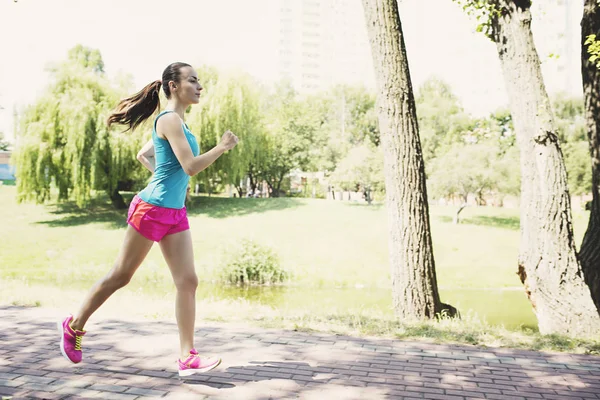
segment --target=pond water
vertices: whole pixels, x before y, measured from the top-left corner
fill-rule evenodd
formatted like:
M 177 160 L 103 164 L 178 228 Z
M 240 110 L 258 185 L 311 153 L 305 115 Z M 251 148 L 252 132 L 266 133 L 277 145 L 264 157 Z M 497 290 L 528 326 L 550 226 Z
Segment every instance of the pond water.
M 358 309 L 367 314 L 370 310 L 379 314 L 393 315 L 391 290 L 378 288 L 317 288 L 295 287 L 252 287 L 242 288 L 205 283 L 201 283 L 198 289 L 198 298 L 231 299 L 242 299 L 260 304 L 291 311 L 303 311 L 321 314 L 350 312 Z M 506 289 L 484 289 L 440 288 L 440 295 L 443 301 L 458 308 L 463 315 L 471 314 L 493 325 L 502 325 L 509 329 L 524 327 L 536 329 L 536 318 L 522 288 Z

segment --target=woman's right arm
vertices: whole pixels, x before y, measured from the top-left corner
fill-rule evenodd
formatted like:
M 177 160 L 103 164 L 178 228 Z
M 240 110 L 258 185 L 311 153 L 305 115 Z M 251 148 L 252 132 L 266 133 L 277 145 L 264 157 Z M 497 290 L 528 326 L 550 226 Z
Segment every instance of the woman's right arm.
M 145 166 L 150 172 L 154 173 L 155 168 L 154 155 L 154 149 L 153 140 L 149 140 L 142 148 L 138 153 L 136 158 Z
M 223 135 L 219 144 L 207 152 L 198 156 L 194 156 L 183 130 L 181 120 L 175 113 L 170 113 L 161 117 L 157 122 L 156 128 L 159 135 L 163 135 L 169 142 L 179 162 L 188 176 L 193 176 L 205 169 L 217 160 L 223 153 L 234 148 L 238 144 L 238 139 L 232 132 L 228 131 Z

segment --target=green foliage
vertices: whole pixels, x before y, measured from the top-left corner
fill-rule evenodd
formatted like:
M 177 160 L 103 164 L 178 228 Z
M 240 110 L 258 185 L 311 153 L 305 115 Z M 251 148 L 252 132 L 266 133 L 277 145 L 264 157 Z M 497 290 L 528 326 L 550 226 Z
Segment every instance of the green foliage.
M 68 59 L 77 64 L 85 69 L 91 70 L 97 73 L 104 73 L 104 63 L 100 51 L 97 49 L 92 49 L 79 44 L 73 48 L 69 50 L 68 55 Z
M 587 128 L 585 119 L 584 104 L 583 98 L 577 97 L 570 97 L 562 93 L 553 97 L 552 102 L 552 106 L 558 131 L 558 135 L 561 143 L 567 143 L 583 141 L 587 142 Z
M 477 32 L 483 32 L 487 37 L 491 38 L 493 34 L 493 19 L 498 18 L 501 14 L 501 9 L 495 0 L 452 0 L 462 7 L 463 11 L 469 16 L 475 19 L 478 24 L 476 28 Z
M 380 142 L 380 136 L 378 123 L 378 119 L 375 107 L 376 98 L 375 93 L 367 90 L 361 86 L 337 86 L 328 92 L 331 96 L 329 100 L 330 104 L 330 111 L 328 121 L 330 131 L 338 135 L 351 146 L 360 145 L 367 141 L 373 145 L 378 146 Z
M 249 239 L 243 239 L 237 247 L 233 249 L 227 248 L 226 260 L 222 270 L 222 279 L 226 282 L 237 285 L 259 284 L 261 285 L 282 282 L 288 279 L 288 273 L 281 267 L 279 258 L 271 248 L 261 245 Z
M 472 123 L 471 119 L 464 111 L 458 99 L 453 93 L 449 85 L 438 78 L 431 78 L 424 83 L 417 92 L 416 103 L 423 157 L 426 163 L 444 152 L 455 143 L 463 142 L 463 136 L 466 131 L 470 130 Z
M 279 195 L 284 178 L 293 170 L 314 171 L 318 169 L 323 149 L 326 145 L 328 138 L 323 126 L 327 120 L 328 103 L 322 97 L 314 96 L 300 98 L 289 85 L 279 84 L 265 103 L 266 135 L 265 162 L 261 165 L 257 165 L 257 175 L 266 181 L 272 190 L 274 197 Z
M 569 189 L 571 195 L 579 195 L 591 193 L 592 187 L 592 169 L 590 159 L 589 146 L 587 141 L 576 141 L 578 142 L 567 143 L 563 148 L 567 173 Z
M 592 34 L 587 36 L 584 43 L 587 47 L 587 51 L 589 55 L 589 61 L 594 64 L 595 64 L 598 69 L 600 69 L 600 41 L 596 39 L 596 34 Z
M 585 119 L 584 100 L 579 97 L 570 97 L 564 94 L 558 94 L 552 100 L 552 104 L 559 137 L 565 160 L 570 194 L 575 195 L 579 195 L 591 193 L 592 185 L 592 170 L 590 161 L 589 146 L 587 135 L 587 128 Z
M 312 96 L 311 102 L 318 104 L 318 108 L 323 114 L 320 130 L 326 139 L 326 143 L 320 148 L 317 154 L 318 159 L 316 163 L 318 169 L 328 174 L 335 170 L 341 160 L 345 157 L 352 147 L 359 146 L 366 142 L 374 146 L 379 146 L 380 138 L 378 119 L 375 107 L 375 93 L 361 86 L 353 86 L 339 85 L 325 92 Z

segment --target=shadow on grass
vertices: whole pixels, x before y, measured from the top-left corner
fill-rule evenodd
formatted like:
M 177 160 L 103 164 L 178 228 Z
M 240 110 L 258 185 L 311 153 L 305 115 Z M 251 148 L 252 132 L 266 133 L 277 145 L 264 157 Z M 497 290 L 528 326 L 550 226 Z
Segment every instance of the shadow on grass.
M 112 229 L 121 229 L 126 227 L 127 209 L 118 210 L 113 207 L 107 196 L 102 195 L 93 199 L 86 208 L 79 208 L 74 201 L 53 204 L 46 207 L 49 213 L 57 218 L 35 222 L 52 227 L 69 227 L 101 223 Z M 269 198 L 265 199 L 227 198 L 199 196 L 193 196 L 187 207 L 189 216 L 202 215 L 213 218 L 225 218 L 235 216 L 239 216 L 276 210 L 296 208 L 304 205 L 302 201 L 294 198 Z M 127 193 L 122 195 L 128 205 L 135 193 Z
M 345 202 L 346 205 L 353 207 L 362 208 L 360 209 L 376 211 L 381 210 L 384 206 L 385 205 L 381 202 L 369 204 L 360 202 Z
M 57 203 L 47 206 L 48 213 L 57 217 L 49 220 L 35 222 L 38 224 L 46 225 L 52 227 L 65 227 L 78 226 L 98 223 L 103 224 L 112 229 L 121 229 L 126 227 L 127 209 L 115 209 L 108 198 L 105 195 L 94 198 L 86 208 L 81 208 L 73 201 Z M 131 201 L 133 194 L 124 194 L 123 196 L 127 204 Z
M 235 216 L 240 216 L 271 211 L 297 208 L 305 205 L 302 200 L 294 198 L 230 198 L 197 196 L 193 196 L 191 201 L 187 207 L 189 216 L 201 215 L 213 218 L 225 218 Z
M 473 216 L 475 217 L 461 218 L 460 223 L 462 225 L 473 225 L 493 227 L 512 230 L 519 230 L 520 226 L 520 222 L 519 217 L 506 217 L 484 216 Z M 448 216 L 437 216 L 438 221 L 446 223 L 453 223 L 453 218 Z

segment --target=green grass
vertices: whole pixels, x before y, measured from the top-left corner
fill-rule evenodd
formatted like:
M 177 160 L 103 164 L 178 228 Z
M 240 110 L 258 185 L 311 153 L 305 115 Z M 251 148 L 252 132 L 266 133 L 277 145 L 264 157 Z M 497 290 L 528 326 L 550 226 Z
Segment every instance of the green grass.
M 535 334 L 535 320 L 516 273 L 519 233 L 519 215 L 516 209 L 467 207 L 461 214 L 462 223 L 455 226 L 451 222 L 456 208 L 431 206 L 432 232 L 438 281 L 443 301 L 457 306 L 465 318 L 459 321 L 402 326 L 393 318 L 388 260 L 387 217 L 384 206 L 296 198 L 274 199 L 242 199 L 195 197 L 189 211 L 197 270 L 202 283 L 199 289 L 199 317 L 214 320 L 236 320 L 301 329 L 319 329 L 400 337 L 429 337 L 435 340 L 482 344 L 499 343 L 515 347 L 534 348 L 540 343 L 548 349 L 595 352 L 595 343 L 574 342 L 561 338 L 550 340 Z M 83 212 L 70 203 L 55 205 L 15 204 L 15 187 L 0 186 L 0 244 L 0 304 L 20 304 L 73 309 L 92 283 L 106 273 L 113 263 L 124 235 L 126 210 L 114 211 L 105 197 L 96 199 L 89 210 Z M 173 284 L 159 249 L 155 246 L 129 286 L 116 294 L 99 311 L 117 315 L 137 315 L 148 318 L 173 317 Z M 293 274 L 286 287 L 238 289 L 216 284 L 224 257 L 235 244 L 247 238 L 276 249 L 284 267 Z M 576 210 L 574 216 L 576 238 L 579 243 L 586 227 L 588 212 Z
M 384 208 L 308 199 L 234 199 L 198 197 L 190 208 L 190 223 L 193 234 L 196 260 L 199 274 L 204 281 L 211 281 L 218 276 L 217 268 L 229 247 L 246 237 L 276 249 L 285 267 L 294 273 L 294 284 L 321 287 L 390 287 L 386 214 Z M 29 204 L 17 205 L 14 200 L 14 188 L 2 187 L 0 193 L 3 225 L 11 228 L 0 233 L 0 238 L 6 250 L 0 254 L 0 261 L 5 267 L 2 276 L 58 281 L 93 280 L 100 276 L 112 265 L 124 234 L 126 210 L 114 211 L 106 201 L 95 201 L 90 211 L 81 211 L 71 204 L 43 207 Z M 518 238 L 518 231 L 497 226 L 499 220 L 511 227 L 519 222 L 516 210 L 482 209 L 475 208 L 464 210 L 464 224 L 454 225 L 446 220 L 455 210 L 450 207 L 432 207 L 432 231 L 439 286 L 443 288 L 509 288 L 522 286 L 515 275 Z M 168 278 L 168 273 L 157 245 L 152 251 L 138 274 L 141 281 Z M 483 225 L 488 220 L 491 226 Z

